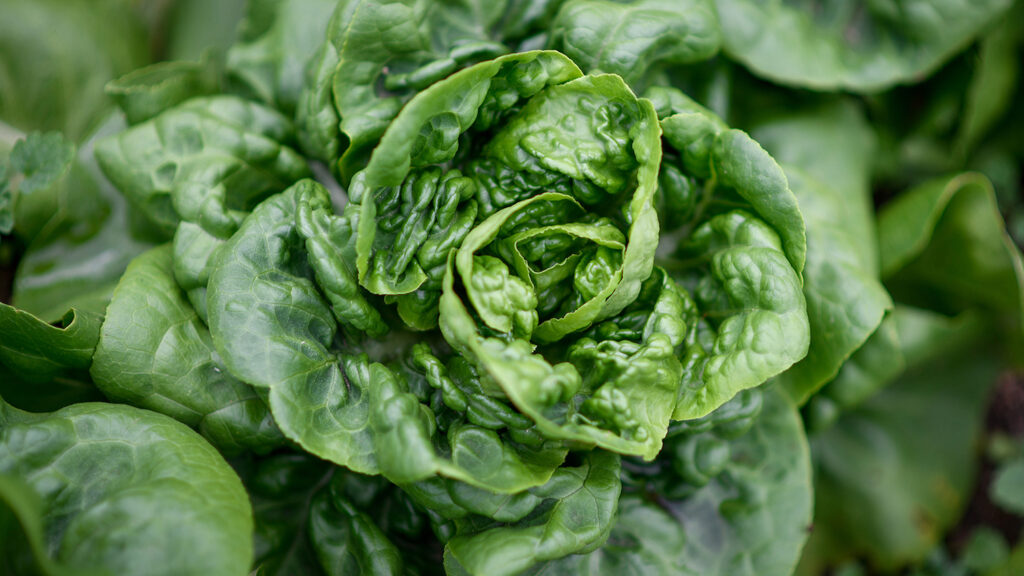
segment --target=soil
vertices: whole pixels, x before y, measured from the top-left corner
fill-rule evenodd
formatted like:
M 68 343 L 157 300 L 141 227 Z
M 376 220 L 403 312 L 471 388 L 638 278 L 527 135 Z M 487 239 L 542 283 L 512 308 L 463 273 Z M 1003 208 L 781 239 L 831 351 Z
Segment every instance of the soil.
M 996 464 L 986 455 L 982 461 L 974 492 L 965 514 L 959 525 L 951 532 L 947 540 L 950 548 L 956 553 L 963 549 L 975 528 L 982 526 L 989 526 L 1001 532 L 1009 543 L 1018 542 L 1024 527 L 1024 518 L 1008 513 L 994 504 L 989 497 L 989 488 L 996 470 Z M 986 439 L 998 434 L 1007 435 L 1019 441 L 1024 440 L 1024 374 L 1004 373 L 998 381 L 988 408 L 986 420 Z

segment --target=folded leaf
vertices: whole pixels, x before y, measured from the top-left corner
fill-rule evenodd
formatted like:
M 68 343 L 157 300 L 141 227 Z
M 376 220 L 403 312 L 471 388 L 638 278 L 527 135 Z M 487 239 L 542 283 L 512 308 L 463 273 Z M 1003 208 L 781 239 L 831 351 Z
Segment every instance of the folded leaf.
M 1024 259 L 1006 232 L 990 182 L 980 174 L 967 173 L 931 181 L 909 191 L 884 207 L 879 216 L 879 241 L 882 253 L 881 270 L 887 286 L 898 301 L 952 314 L 974 307 L 980 307 L 1005 317 L 1013 334 L 1019 334 L 1024 323 Z
M 588 554 L 568 557 L 541 565 L 525 574 L 633 575 L 662 574 L 753 576 L 787 576 L 792 572 L 808 534 L 811 512 L 810 458 L 806 441 L 797 412 L 784 395 L 775 390 L 765 393 L 764 408 L 750 431 L 729 443 L 729 456 L 717 478 L 683 498 L 655 493 L 642 483 L 624 485 L 617 518 L 606 545 Z M 656 462 L 678 468 L 687 466 L 686 455 L 669 452 L 663 453 Z M 627 464 L 625 470 L 636 470 Z M 630 476 L 642 481 L 643 476 Z
M 447 573 L 496 576 L 519 574 L 537 563 L 575 553 L 590 551 L 604 543 L 613 522 L 620 489 L 618 456 L 596 450 L 586 456 L 581 466 L 561 469 L 546 486 L 533 490 L 536 496 L 549 501 L 541 513 L 524 522 L 505 525 L 485 526 L 481 531 L 468 524 L 447 543 L 445 550 L 445 568 Z
M 338 172 L 346 183 L 364 165 L 390 122 L 413 94 L 463 67 L 507 52 L 507 48 L 488 34 L 501 22 L 506 2 L 468 0 L 439 4 L 423 0 L 346 0 L 338 4 L 328 26 L 326 40 L 312 62 L 313 82 L 302 94 L 296 113 L 305 152 L 328 163 L 338 162 Z

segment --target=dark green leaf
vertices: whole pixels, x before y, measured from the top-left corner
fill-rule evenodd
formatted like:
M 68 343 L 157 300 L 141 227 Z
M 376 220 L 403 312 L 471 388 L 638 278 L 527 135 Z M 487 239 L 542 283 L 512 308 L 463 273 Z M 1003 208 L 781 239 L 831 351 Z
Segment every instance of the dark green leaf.
M 50 414 L 28 414 L 0 402 L 0 475 L 17 474 L 41 501 L 43 506 L 27 513 L 43 515 L 30 519 L 30 533 L 44 527 L 46 554 L 60 564 L 113 573 L 160 574 L 247 574 L 252 552 L 252 511 L 238 477 L 211 446 L 184 425 L 164 416 L 126 406 L 90 403 L 78 404 Z M 31 550 L 5 550 L 4 558 L 17 565 Z
M 823 4 L 807 2 L 758 2 L 750 0 L 714 0 L 722 28 L 725 51 L 760 75 L 776 82 L 820 90 L 843 89 L 868 92 L 877 91 L 899 83 L 914 81 L 930 73 L 952 55 L 970 43 L 975 36 L 1010 6 L 1012 0 L 909 0 L 902 2 L 838 2 Z

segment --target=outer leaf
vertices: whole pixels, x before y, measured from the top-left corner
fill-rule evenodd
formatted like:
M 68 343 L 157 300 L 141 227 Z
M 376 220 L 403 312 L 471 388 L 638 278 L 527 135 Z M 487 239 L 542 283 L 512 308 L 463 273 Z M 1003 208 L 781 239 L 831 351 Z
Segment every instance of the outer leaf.
M 675 64 L 689 64 L 709 59 L 717 53 L 722 41 L 716 15 L 710 2 L 703 0 L 640 0 L 625 4 L 604 0 L 573 0 L 563 5 L 553 22 L 549 46 L 565 53 L 589 73 L 605 72 L 619 74 L 632 86 L 637 87 L 656 67 Z
M 74 309 L 67 312 L 61 322 L 62 326 L 53 326 L 26 312 L 5 304 L 0 304 L 0 361 L 15 373 L 20 378 L 42 384 L 68 369 L 81 371 L 88 370 L 99 336 L 102 317 L 93 314 L 80 312 Z
M 173 279 L 170 245 L 148 251 L 134 260 L 119 283 L 108 309 L 90 371 L 97 385 L 109 398 L 166 414 L 196 429 L 222 452 L 229 453 L 245 450 L 266 451 L 280 444 L 283 440 L 264 402 L 251 387 L 234 379 L 223 367 L 215 351 L 207 328 L 200 320 Z
M 294 224 L 298 206 L 305 203 L 314 209 L 331 206 L 326 190 L 311 180 L 303 180 L 284 192 L 262 202 L 214 258 L 208 293 L 209 324 L 214 346 L 230 373 L 252 386 L 269 389 L 270 409 L 284 434 L 311 452 L 362 473 L 378 473 L 369 424 L 369 394 L 350 390 L 352 386 L 364 391 L 370 376 L 366 362 L 343 364 L 331 348 L 337 325 L 330 308 L 316 286 L 302 237 Z
M 812 432 L 817 432 L 832 425 L 843 411 L 852 409 L 898 378 L 906 368 L 906 361 L 899 343 L 899 319 L 904 316 L 898 306 L 895 311 L 885 316 L 877 329 L 860 348 L 844 362 L 834 380 L 828 383 L 809 400 L 805 414 L 807 428 Z
M 777 82 L 820 90 L 841 89 L 867 92 L 878 91 L 898 83 L 909 82 L 927 75 L 970 42 L 975 35 L 1010 6 L 1011 0 L 910 0 L 903 2 L 843 2 L 820 7 L 810 2 L 757 2 L 750 0 L 715 0 L 727 54 L 747 65 L 755 73 Z
M 5 573 L 12 574 L 30 572 L 44 576 L 96 575 L 93 571 L 57 564 L 47 554 L 43 522 L 44 511 L 38 495 L 23 481 L 13 476 L 4 475 L 0 477 L 0 534 L 3 544 L 0 548 L 3 554 L 0 558 L 0 567 Z
M 206 230 L 222 238 L 232 234 L 241 219 L 240 210 L 246 210 L 270 194 L 281 190 L 309 173 L 305 161 L 283 143 L 291 137 L 291 123 L 274 110 L 230 96 L 215 96 L 191 100 L 98 144 L 96 154 L 102 169 L 128 199 L 169 236 L 181 220 L 199 223 Z
M 1002 315 L 1010 321 L 1014 335 L 1020 332 L 1024 317 L 1024 259 L 1005 231 L 991 185 L 986 178 L 978 174 L 968 173 L 948 178 L 934 180 L 909 191 L 886 206 L 879 216 L 879 234 L 882 258 L 881 269 L 887 285 L 897 300 L 950 313 L 978 306 Z
M 620 502 L 618 519 L 605 546 L 587 555 L 569 557 L 538 567 L 529 574 L 577 574 L 581 576 L 671 574 L 702 576 L 786 576 L 792 573 L 807 535 L 811 514 L 810 456 L 800 420 L 793 406 L 783 394 L 773 390 L 766 393 L 764 408 L 751 431 L 730 443 L 731 459 L 717 478 L 685 499 L 675 499 L 643 493 L 644 486 L 626 487 Z M 665 452 L 657 461 L 669 463 L 680 457 Z
M 788 162 L 786 174 L 790 187 L 796 195 L 807 227 L 808 253 L 804 289 L 811 332 L 811 342 L 807 357 L 778 378 L 794 400 L 802 405 L 820 387 L 835 377 L 844 361 L 859 348 L 877 328 L 892 301 L 877 277 L 877 247 L 868 186 L 869 164 L 872 148 L 872 136 L 859 113 L 851 105 L 837 105 L 787 116 L 762 124 L 753 133 L 779 161 Z
M 920 560 L 936 545 L 948 527 L 956 522 L 968 500 L 988 386 L 995 378 L 998 368 L 990 352 L 975 346 L 963 347 L 963 340 L 974 342 L 988 327 L 976 321 L 950 324 L 950 319 L 931 313 L 918 313 L 923 321 L 916 328 L 900 331 L 901 345 L 908 360 L 908 370 L 899 380 L 851 411 L 842 414 L 834 426 L 810 439 L 816 468 L 815 485 L 817 489 L 815 528 L 801 567 L 809 573 L 818 573 L 824 566 L 854 556 L 867 556 L 875 566 L 888 570 Z M 933 446 L 943 446 L 940 453 Z
M 94 348 L 98 340 L 102 318 L 93 314 L 72 309 L 67 312 L 58 326 L 53 326 L 26 312 L 5 304 L 0 304 L 0 394 L 13 404 L 24 409 L 57 409 L 75 402 L 103 399 L 87 375 Z
M 537 496 L 552 500 L 551 505 L 540 514 L 521 523 L 491 527 L 475 533 L 461 533 L 449 540 L 445 550 L 445 568 L 448 573 L 496 576 L 519 574 L 537 563 L 575 553 L 589 551 L 603 544 L 607 538 L 615 513 L 620 490 L 618 457 L 605 452 L 595 451 L 587 455 L 582 466 L 574 468 L 562 468 L 548 485 L 535 491 Z
M 787 177 L 799 200 L 808 228 L 808 263 L 805 273 L 804 291 L 811 333 L 811 344 L 806 358 L 778 377 L 782 385 L 796 402 L 803 403 L 818 389 L 835 376 L 846 359 L 865 343 L 880 324 L 887 309 L 892 308 L 892 300 L 868 262 L 857 259 L 860 241 L 868 237 L 855 237 L 845 225 L 849 220 L 843 197 L 794 170 L 787 170 Z
M 245 17 L 240 27 L 238 40 L 227 53 L 227 72 L 264 102 L 290 114 L 294 111 L 306 81 L 307 64 L 323 41 L 331 15 L 338 2 L 334 0 L 290 0 L 282 2 L 274 0 L 255 0 L 247 3 Z
M 21 412 L 0 401 L 0 474 L 17 473 L 43 501 L 43 518 L 35 523 L 45 525 L 47 553 L 59 562 L 85 569 L 146 574 L 246 574 L 251 556 L 252 513 L 240 481 L 215 450 L 188 428 L 165 416 L 126 406 L 103 404 L 78 404 L 51 414 L 37 415 Z

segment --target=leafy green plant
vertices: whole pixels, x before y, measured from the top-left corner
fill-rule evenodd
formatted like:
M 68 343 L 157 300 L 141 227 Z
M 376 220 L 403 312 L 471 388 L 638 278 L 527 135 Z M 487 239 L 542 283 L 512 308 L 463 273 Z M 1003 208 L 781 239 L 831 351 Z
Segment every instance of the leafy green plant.
M 0 98 L 0 268 L 14 271 L 10 298 L 0 308 L 0 567 L 11 574 L 667 574 L 775 576 L 830 573 L 1011 574 L 1021 550 L 994 528 L 979 528 L 964 550 L 947 551 L 939 542 L 963 515 L 973 485 L 988 393 L 1000 370 L 1024 363 L 1024 259 L 1003 223 L 1024 155 L 1012 131 L 1021 109 L 1016 68 L 1019 27 L 1004 21 L 1012 2 L 838 3 L 626 0 L 299 0 L 204 3 L 67 3 L 1 0 L 0 47 Z M 1020 512 L 1020 461 L 1008 458 L 991 487 L 993 501 Z M 951 58 L 925 85 L 925 113 L 899 119 L 907 83 L 924 79 Z M 975 42 L 980 62 L 955 90 L 945 78 L 971 63 L 961 50 Z M 38 34 L 50 21 L 55 30 L 78 24 L 81 35 Z

